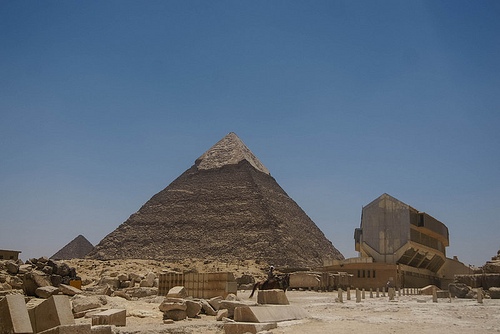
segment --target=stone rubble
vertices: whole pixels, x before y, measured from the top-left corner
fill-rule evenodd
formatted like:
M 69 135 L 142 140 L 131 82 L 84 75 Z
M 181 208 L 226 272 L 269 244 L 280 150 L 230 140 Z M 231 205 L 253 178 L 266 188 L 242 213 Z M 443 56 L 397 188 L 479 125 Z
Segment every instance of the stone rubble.
M 71 286 L 71 282 L 80 280 L 76 273 L 76 270 L 65 263 L 60 261 L 55 261 L 46 257 L 41 257 L 37 259 L 35 258 L 30 259 L 25 263 L 21 260 L 8 260 L 0 261 L 0 295 L 8 294 L 15 290 L 21 290 L 25 295 L 46 298 L 56 294 L 63 294 L 71 296 L 82 292 L 80 289 Z
M 500 295 L 498 292 L 500 289 L 500 249 L 495 257 L 494 256 L 481 267 L 472 274 L 464 275 L 455 275 L 455 283 L 450 284 L 450 293 L 458 288 L 454 285 L 459 285 L 458 290 L 460 290 L 457 295 L 458 298 L 476 298 L 477 294 L 473 289 L 483 288 L 486 299 L 487 298 L 500 299 Z M 468 287 L 468 291 L 464 292 L 464 286 Z

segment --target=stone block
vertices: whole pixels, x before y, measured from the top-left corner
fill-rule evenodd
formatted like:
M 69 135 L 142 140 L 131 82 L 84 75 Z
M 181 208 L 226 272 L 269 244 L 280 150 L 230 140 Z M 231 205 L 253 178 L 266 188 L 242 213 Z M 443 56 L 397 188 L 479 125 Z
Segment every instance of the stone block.
M 112 288 L 116 290 L 117 288 L 118 290 L 120 286 L 120 282 L 118 278 L 117 277 L 113 277 L 106 276 L 102 277 L 101 278 L 98 284 L 103 286 L 108 285 Z
M 229 313 L 227 309 L 219 309 L 217 312 L 216 317 L 216 321 L 221 321 L 224 319 L 222 318 L 227 318 Z
M 228 311 L 228 317 L 233 319 L 235 308 L 238 307 L 248 306 L 248 304 L 238 301 L 221 300 L 219 309 L 227 309 Z
M 64 294 L 69 296 L 73 296 L 77 294 L 81 294 L 82 292 L 82 290 L 78 288 L 71 285 L 61 284 L 58 287 L 60 291 Z
M 124 273 L 120 273 L 122 274 L 118 274 L 117 279 L 118 277 L 119 281 L 129 281 L 129 275 Z
M 180 298 L 185 298 L 187 297 L 187 293 L 184 287 L 182 286 L 175 286 L 170 289 L 167 294 L 167 297 Z
M 252 306 L 236 307 L 234 315 L 234 320 L 238 322 L 255 322 L 259 323 L 276 322 L 292 320 L 300 320 L 309 317 L 306 311 L 300 307 L 288 305 L 270 305 L 268 306 Z
M 40 332 L 37 333 L 39 334 L 91 334 L 91 325 L 89 324 L 74 324 L 70 325 L 62 325 Z
M 492 299 L 500 299 L 500 287 L 492 287 L 488 289 L 491 300 Z
M 223 299 L 222 296 L 218 296 L 216 297 L 210 298 L 208 301 L 208 303 L 212 306 L 214 310 L 218 311 L 220 307 L 220 304 Z
M 52 286 L 47 286 L 43 287 L 40 287 L 35 290 L 35 295 L 38 297 L 47 299 L 48 298 L 53 295 L 55 295 L 59 293 L 59 288 Z
M 197 301 L 190 300 L 186 300 L 186 302 L 187 310 L 186 308 L 187 316 L 190 318 L 194 318 L 199 315 L 200 311 L 201 313 L 202 306 L 201 302 Z
M 144 279 L 140 281 L 140 287 L 153 287 L 156 276 L 154 273 L 150 272 L 149 272 Z
M 29 312 L 33 313 L 31 317 L 33 330 L 37 333 L 62 325 L 74 325 L 75 321 L 71 309 L 70 302 L 68 296 L 62 295 L 54 295 L 49 298 L 38 305 Z
M 110 309 L 105 311 L 92 315 L 92 325 L 109 325 L 122 326 L 126 326 L 126 309 Z
M 277 323 L 255 323 L 233 322 L 228 322 L 224 324 L 224 328 L 225 334 L 241 334 L 248 333 L 255 334 L 259 332 L 266 331 L 277 328 Z
M 184 299 L 176 298 L 165 298 L 165 299 L 159 306 L 160 311 L 163 312 L 167 312 L 173 310 L 179 310 L 186 311 L 187 307 L 186 303 Z
M 217 311 L 209 304 L 209 302 L 203 299 L 201 301 L 203 310 L 205 314 L 212 316 L 213 316 L 217 315 Z
M 285 305 L 289 305 L 289 302 L 283 290 L 275 289 L 271 290 L 259 290 L 258 292 L 257 299 L 257 303 L 260 304 L 270 304 Z
M 164 312 L 163 318 L 164 320 L 169 319 L 171 319 L 175 321 L 183 320 L 187 318 L 187 312 L 184 310 L 176 309 L 172 309 L 174 310 L 171 310 Z
M 83 297 L 79 296 L 72 299 L 72 308 L 74 313 L 79 313 L 88 310 L 98 308 L 107 303 L 107 302 L 104 296 L 93 296 Z
M 434 289 L 438 289 L 437 286 L 433 285 L 429 285 L 420 289 L 420 294 L 423 295 L 433 295 L 433 291 Z
M 0 300 L 0 333 L 26 334 L 33 333 L 33 329 L 30 320 L 23 295 L 20 294 L 6 295 L 4 298 Z
M 23 283 L 23 288 L 27 296 L 35 296 L 35 292 L 38 287 L 50 286 L 52 285 L 51 281 L 50 276 L 38 270 L 34 270 L 25 274 L 22 279 Z
M 113 334 L 112 327 L 111 325 L 99 325 L 95 326 L 92 326 L 91 329 L 91 333 L 94 334 Z

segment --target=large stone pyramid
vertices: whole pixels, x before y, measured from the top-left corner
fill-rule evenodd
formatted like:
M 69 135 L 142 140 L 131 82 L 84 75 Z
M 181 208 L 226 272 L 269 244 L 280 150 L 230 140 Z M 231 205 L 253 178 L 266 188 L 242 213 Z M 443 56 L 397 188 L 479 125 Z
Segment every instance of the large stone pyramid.
M 282 266 L 295 267 L 308 267 L 321 266 L 324 259 L 343 259 L 343 255 L 338 251 L 309 217 L 281 188 L 266 168 L 234 133 L 229 133 L 195 161 L 193 165 L 163 190 L 156 194 L 126 221 L 101 241 L 88 256 L 97 259 L 159 259 L 175 261 L 189 259 L 202 259 L 223 261 L 244 260 L 258 260 Z
M 78 235 L 78 236 L 66 245 L 52 256 L 50 258 L 57 260 L 69 259 L 78 258 L 83 258 L 93 250 L 94 246 L 82 235 Z

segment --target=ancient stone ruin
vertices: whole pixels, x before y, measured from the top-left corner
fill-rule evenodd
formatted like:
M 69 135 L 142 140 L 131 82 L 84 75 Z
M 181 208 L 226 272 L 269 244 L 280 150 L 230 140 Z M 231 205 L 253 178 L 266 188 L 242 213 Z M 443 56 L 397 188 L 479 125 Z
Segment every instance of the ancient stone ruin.
M 465 275 L 455 275 L 455 283 L 450 284 L 449 290 L 454 293 L 457 297 L 464 298 L 475 298 L 475 290 L 472 289 L 482 288 L 488 297 L 495 299 L 500 299 L 500 249 L 495 256 L 491 257 L 491 261 L 487 261 L 483 266 L 471 274 Z
M 163 190 L 156 194 L 126 221 L 102 240 L 88 256 L 95 259 L 157 259 L 177 261 L 183 259 L 215 259 L 223 261 L 254 259 L 284 267 L 304 268 L 322 266 L 325 259 L 343 259 L 342 255 L 293 199 L 289 197 L 259 160 L 234 133 L 230 133 L 196 160 L 194 165 L 187 170 Z
M 46 257 L 41 257 L 37 259 L 35 258 L 29 260 L 25 263 L 21 260 L 10 260 L 0 261 L 0 292 L 13 293 L 17 290 L 22 293 L 28 296 L 35 296 L 45 298 L 55 294 L 61 293 L 69 295 L 75 295 L 78 291 L 70 285 L 72 280 L 79 280 L 75 269 L 63 262 L 51 260 Z

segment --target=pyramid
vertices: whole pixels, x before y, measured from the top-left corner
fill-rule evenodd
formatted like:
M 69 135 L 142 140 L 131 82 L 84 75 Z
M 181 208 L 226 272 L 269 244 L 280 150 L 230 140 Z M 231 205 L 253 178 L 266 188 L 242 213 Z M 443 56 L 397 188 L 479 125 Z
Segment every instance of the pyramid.
M 57 260 L 63 260 L 77 258 L 83 258 L 93 250 L 94 246 L 82 235 L 78 235 L 78 236 L 65 246 L 53 255 L 51 258 Z
M 88 256 L 97 259 L 160 259 L 174 261 L 189 259 L 200 259 L 224 261 L 243 260 L 257 260 L 282 266 L 303 268 L 323 265 L 323 260 L 344 258 L 303 210 L 291 199 L 270 174 L 268 170 L 240 139 L 235 133 L 229 133 L 196 160 L 194 165 L 182 174 L 163 190 L 156 194 L 122 224 L 102 240 Z

